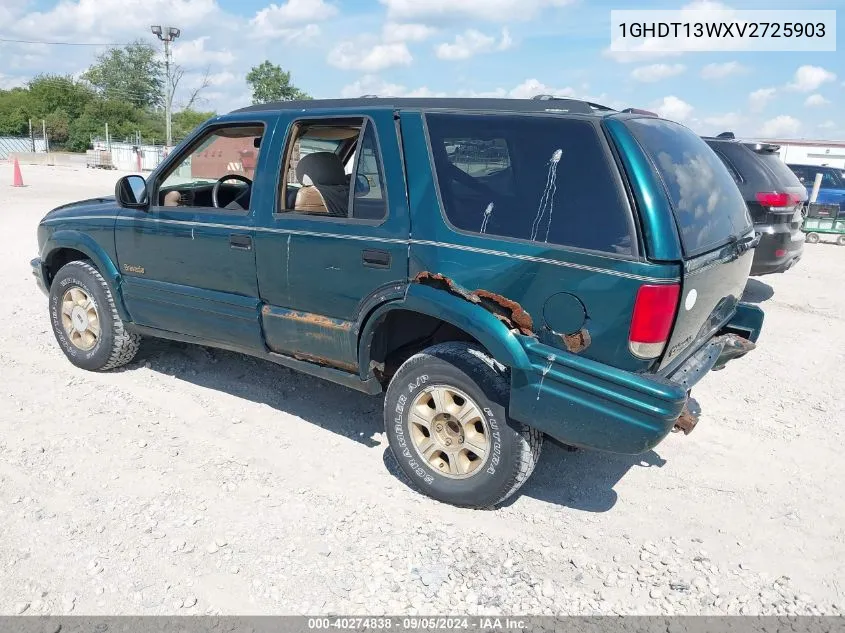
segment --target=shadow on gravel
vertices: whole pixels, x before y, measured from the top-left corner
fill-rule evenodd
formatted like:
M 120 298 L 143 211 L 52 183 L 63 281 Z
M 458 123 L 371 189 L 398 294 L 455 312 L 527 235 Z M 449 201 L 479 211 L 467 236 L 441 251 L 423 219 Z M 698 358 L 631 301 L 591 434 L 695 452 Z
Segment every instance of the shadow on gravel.
M 774 289 L 769 285 L 754 278 L 749 278 L 744 292 L 742 298 L 743 301 L 753 303 L 761 303 L 770 299 L 774 294 Z
M 383 409 L 381 397 L 374 397 L 246 355 L 194 345 L 157 339 L 144 339 L 135 362 L 127 370 L 149 362 L 151 370 L 202 387 L 268 406 L 276 410 L 292 415 L 368 447 L 378 446 L 373 435 L 383 432 Z M 653 451 L 637 456 L 619 455 L 590 451 L 572 450 L 546 437 L 541 458 L 533 475 L 521 490 L 503 505 L 507 506 L 522 495 L 587 512 L 606 512 L 616 504 L 617 496 L 613 488 L 632 467 L 662 467 L 666 462 Z M 391 474 L 410 486 L 388 448 L 383 455 L 385 466 Z
M 194 345 L 157 339 L 143 339 L 139 353 L 129 370 L 138 363 L 150 363 L 151 370 L 199 386 L 268 406 L 276 410 L 292 415 L 369 447 L 379 445 L 372 436 L 383 431 L 383 408 L 381 400 L 309 375 L 294 371 L 267 361 L 236 353 Z
M 653 451 L 640 455 L 623 455 L 584 450 L 573 450 L 547 437 L 544 443 L 542 455 L 533 475 L 515 497 L 521 495 L 587 512 L 605 512 L 613 508 L 617 500 L 617 495 L 613 488 L 633 467 L 644 468 L 661 467 L 667 462 Z M 509 499 L 504 505 L 512 503 Z

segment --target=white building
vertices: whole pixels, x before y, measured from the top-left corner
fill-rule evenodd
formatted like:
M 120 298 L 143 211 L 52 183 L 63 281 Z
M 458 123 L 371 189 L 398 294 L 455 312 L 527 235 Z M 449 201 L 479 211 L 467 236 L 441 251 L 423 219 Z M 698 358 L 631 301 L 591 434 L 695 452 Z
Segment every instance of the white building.
M 845 171 L 845 141 L 778 139 L 753 139 L 754 142 L 773 144 L 780 146 L 780 156 L 783 161 L 789 164 L 799 164 L 825 166 L 831 166 Z

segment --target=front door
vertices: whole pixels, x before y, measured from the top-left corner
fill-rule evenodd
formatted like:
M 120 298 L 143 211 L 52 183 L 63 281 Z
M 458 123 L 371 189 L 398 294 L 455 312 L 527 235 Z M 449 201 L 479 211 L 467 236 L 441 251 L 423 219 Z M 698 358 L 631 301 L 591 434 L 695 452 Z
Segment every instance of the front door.
M 122 289 L 127 308 L 134 323 L 159 330 L 190 335 L 209 342 L 248 349 L 263 349 L 258 319 L 259 303 L 255 264 L 254 236 L 255 212 L 266 196 L 274 200 L 275 178 L 261 178 L 264 163 L 271 159 L 274 118 L 252 116 L 248 119 L 204 127 L 152 176 L 148 188 L 152 204 L 148 210 L 122 209 L 115 231 L 116 248 L 123 281 Z
M 350 371 L 357 369 L 357 324 L 374 305 L 387 296 L 401 294 L 407 282 L 409 222 L 401 154 L 392 110 L 375 108 L 347 114 L 340 118 L 289 117 L 277 207 L 257 236 L 256 250 L 260 295 L 267 305 L 261 314 L 267 346 L 275 352 Z

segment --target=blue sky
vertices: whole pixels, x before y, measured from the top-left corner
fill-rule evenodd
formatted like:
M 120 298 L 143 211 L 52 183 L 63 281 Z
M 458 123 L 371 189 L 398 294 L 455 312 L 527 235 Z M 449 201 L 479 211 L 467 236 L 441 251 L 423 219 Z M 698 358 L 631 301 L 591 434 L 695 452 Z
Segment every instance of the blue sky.
M 175 60 L 186 69 L 181 92 L 186 93 L 209 67 L 212 84 L 205 92 L 204 108 L 225 111 L 249 103 L 249 92 L 243 79 L 250 67 L 268 59 L 292 72 L 295 84 L 317 97 L 356 96 L 367 93 L 401 96 L 529 96 L 540 92 L 593 99 L 614 107 L 650 108 L 706 134 L 732 129 L 743 136 L 845 138 L 845 55 L 841 52 L 690 53 L 641 56 L 609 54 L 611 8 L 664 9 L 696 8 L 716 12 L 728 9 L 841 9 L 838 32 L 844 32 L 842 0 L 747 0 L 721 3 L 714 0 L 667 1 L 541 0 L 278 0 L 274 3 L 249 0 L 0 0 L 0 38 L 104 44 L 149 37 L 149 24 L 173 24 L 184 32 L 174 47 Z M 0 43 L 0 87 L 19 85 L 37 73 L 81 73 L 101 47 Z

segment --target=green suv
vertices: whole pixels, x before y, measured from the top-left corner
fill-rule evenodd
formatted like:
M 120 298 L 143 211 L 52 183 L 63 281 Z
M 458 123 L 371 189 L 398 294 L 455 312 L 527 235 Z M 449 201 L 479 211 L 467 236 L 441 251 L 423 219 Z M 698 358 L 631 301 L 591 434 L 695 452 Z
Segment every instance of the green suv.
M 512 495 L 531 476 L 546 434 L 570 446 L 633 454 L 649 451 L 673 429 L 690 432 L 700 412 L 689 391 L 705 374 L 752 350 L 762 327 L 762 311 L 740 301 L 752 261 L 755 235 L 743 198 L 722 162 L 697 135 L 681 125 L 637 112 L 621 112 L 576 100 L 363 99 L 256 105 L 207 121 L 179 146 L 146 180 L 136 174 L 119 179 L 114 196 L 77 202 L 50 211 L 37 229 L 40 256 L 31 263 L 39 284 L 49 297 L 49 314 L 58 343 L 73 365 L 98 372 L 131 362 L 143 337 L 156 337 L 240 351 L 371 394 L 385 394 L 384 427 L 397 462 L 416 487 L 437 500 L 464 506 L 490 507 Z

